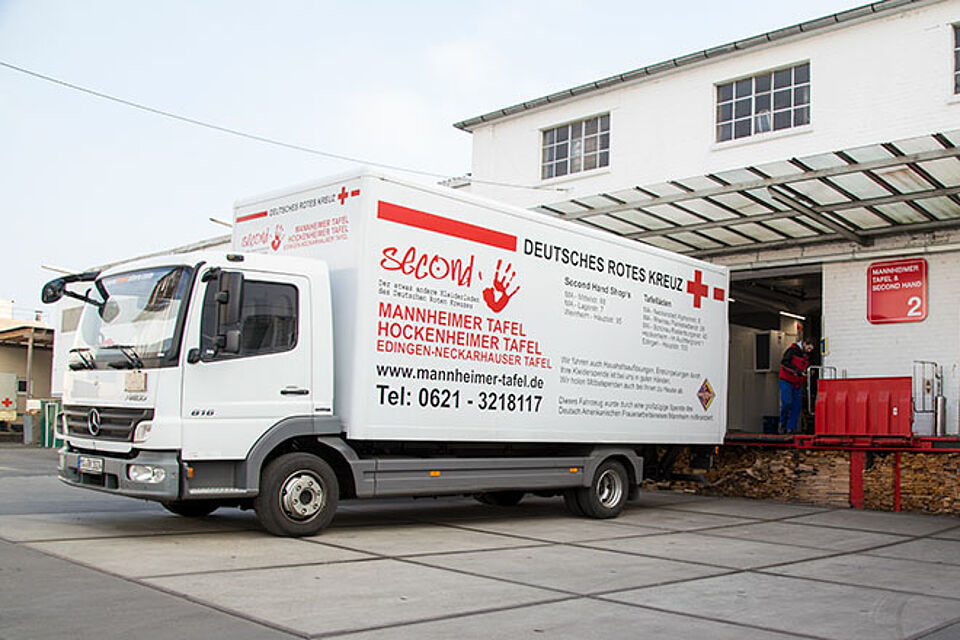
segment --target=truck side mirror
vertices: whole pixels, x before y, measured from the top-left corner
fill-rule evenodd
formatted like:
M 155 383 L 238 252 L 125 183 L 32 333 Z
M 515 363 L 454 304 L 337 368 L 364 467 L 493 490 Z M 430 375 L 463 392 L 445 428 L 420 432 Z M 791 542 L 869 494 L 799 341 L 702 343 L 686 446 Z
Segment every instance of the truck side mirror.
M 63 278 L 57 278 L 44 285 L 41 296 L 42 302 L 46 304 L 51 304 L 56 302 L 62 298 L 64 294 L 66 284 Z
M 237 329 L 225 331 L 224 338 L 224 343 L 221 349 L 222 352 L 236 354 L 240 352 L 241 340 L 241 331 Z
M 219 271 L 217 275 L 216 288 L 213 298 L 215 304 L 217 316 L 215 335 L 213 342 L 214 353 L 239 354 L 241 349 L 241 313 L 244 277 L 240 272 Z M 215 286 L 212 281 L 209 286 Z
M 240 314 L 242 299 L 243 274 L 239 272 L 221 272 L 219 282 L 219 291 L 216 297 L 219 306 L 218 313 L 218 323 L 221 335 L 226 329 L 237 325 L 240 321 Z

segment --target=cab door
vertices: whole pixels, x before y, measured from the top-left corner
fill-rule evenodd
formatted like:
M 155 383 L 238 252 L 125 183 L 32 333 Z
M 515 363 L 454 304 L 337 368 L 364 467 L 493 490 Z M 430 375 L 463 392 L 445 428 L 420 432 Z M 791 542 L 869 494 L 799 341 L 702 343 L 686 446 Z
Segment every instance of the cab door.
M 272 426 L 287 417 L 312 415 L 310 281 L 300 276 L 254 272 L 243 272 L 242 285 L 230 295 L 240 295 L 234 335 L 226 339 L 220 324 L 225 297 L 220 286 L 219 270 L 210 271 L 198 294 L 201 304 L 199 317 L 192 323 L 185 342 L 187 354 L 183 370 L 181 404 L 183 455 L 184 460 L 213 459 L 243 459 L 256 441 Z

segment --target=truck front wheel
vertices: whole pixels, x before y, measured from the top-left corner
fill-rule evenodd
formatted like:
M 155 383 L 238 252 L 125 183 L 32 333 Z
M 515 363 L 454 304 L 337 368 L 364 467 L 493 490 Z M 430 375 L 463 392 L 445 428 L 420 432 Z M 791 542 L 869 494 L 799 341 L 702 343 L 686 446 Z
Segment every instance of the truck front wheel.
M 621 463 L 613 460 L 608 460 L 599 466 L 589 487 L 584 487 L 577 490 L 577 501 L 584 515 L 593 518 L 603 519 L 617 517 L 625 506 L 628 496 L 628 474 Z
M 330 465 L 315 455 L 300 452 L 281 455 L 269 463 L 262 472 L 259 495 L 254 499 L 254 507 L 261 524 L 272 534 L 291 537 L 309 536 L 317 533 L 330 524 L 334 516 L 338 501 L 339 488 L 336 476 Z
M 569 489 L 563 492 L 563 496 L 564 502 L 567 509 L 571 514 L 578 517 L 582 517 L 585 515 L 579 501 L 579 489 Z

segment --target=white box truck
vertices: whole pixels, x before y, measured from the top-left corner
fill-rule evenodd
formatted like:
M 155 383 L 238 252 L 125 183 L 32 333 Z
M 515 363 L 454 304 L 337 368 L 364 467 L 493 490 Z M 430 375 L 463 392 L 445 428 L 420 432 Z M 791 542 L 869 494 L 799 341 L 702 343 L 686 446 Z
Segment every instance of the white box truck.
M 601 518 L 617 516 L 642 479 L 642 447 L 659 444 L 720 444 L 725 432 L 726 409 L 728 273 L 724 268 L 613 236 L 603 232 L 445 188 L 419 185 L 363 170 L 237 202 L 231 253 L 167 257 L 59 278 L 44 286 L 45 302 L 69 296 L 86 302 L 66 375 L 59 477 L 68 484 L 158 501 L 177 514 L 200 517 L 221 506 L 253 507 L 266 530 L 282 535 L 313 535 L 330 522 L 339 499 L 470 494 L 495 505 L 517 503 L 526 492 L 562 496 L 573 513 Z

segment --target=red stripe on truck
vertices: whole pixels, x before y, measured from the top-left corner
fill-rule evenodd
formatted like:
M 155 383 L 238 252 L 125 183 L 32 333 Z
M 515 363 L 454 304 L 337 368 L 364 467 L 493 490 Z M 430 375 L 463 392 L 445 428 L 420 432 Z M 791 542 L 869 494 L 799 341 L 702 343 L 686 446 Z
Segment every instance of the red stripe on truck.
M 238 223 L 260 218 L 265 217 L 269 214 L 266 210 L 259 212 L 237 217 L 235 222 Z
M 378 218 L 413 227 L 459 238 L 515 252 L 517 244 L 517 237 L 471 224 L 401 206 L 386 202 L 378 201 Z

